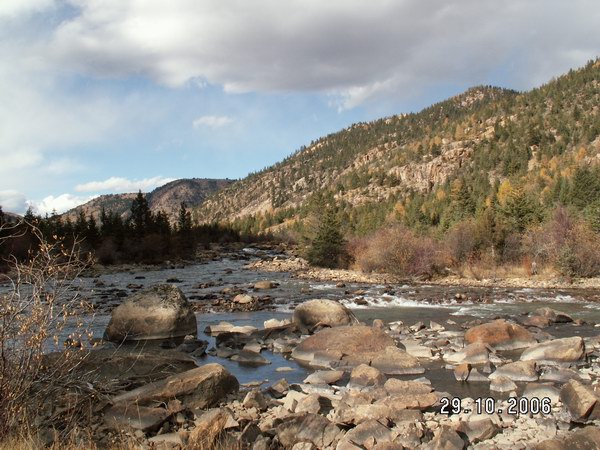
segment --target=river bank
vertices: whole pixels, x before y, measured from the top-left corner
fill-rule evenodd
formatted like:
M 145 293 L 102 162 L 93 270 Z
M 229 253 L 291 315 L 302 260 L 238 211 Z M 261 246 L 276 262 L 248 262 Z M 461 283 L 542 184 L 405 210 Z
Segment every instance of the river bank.
M 498 270 L 494 277 L 485 278 L 485 277 L 462 276 L 455 274 L 451 274 L 444 276 L 437 276 L 427 280 L 399 277 L 391 274 L 367 273 L 350 269 L 332 269 L 312 267 L 303 258 L 293 255 L 279 255 L 272 258 L 264 259 L 250 263 L 247 267 L 253 270 L 268 272 L 287 272 L 292 273 L 294 277 L 307 280 L 358 283 L 383 284 L 393 284 L 404 283 L 449 286 L 512 288 L 550 289 L 600 289 L 600 277 L 592 278 L 582 278 L 567 280 L 563 277 L 550 273 L 531 276 L 515 275 L 515 272 L 523 272 L 523 270 L 516 270 L 511 273 L 507 271 Z

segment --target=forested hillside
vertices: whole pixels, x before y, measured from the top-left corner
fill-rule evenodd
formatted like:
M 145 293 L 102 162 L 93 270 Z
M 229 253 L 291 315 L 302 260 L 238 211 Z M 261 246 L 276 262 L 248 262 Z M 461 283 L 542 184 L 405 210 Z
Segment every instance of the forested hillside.
M 461 227 L 479 226 L 479 249 L 491 247 L 495 256 L 508 250 L 510 239 L 552 219 L 558 205 L 564 205 L 571 216 L 584 219 L 597 231 L 600 226 L 599 173 L 596 165 L 600 148 L 600 62 L 596 60 L 536 89 L 523 93 L 486 86 L 473 88 L 462 94 L 432 106 L 418 113 L 394 116 L 368 123 L 360 123 L 320 139 L 273 166 L 231 185 L 204 203 L 194 214 L 199 220 L 232 222 L 242 231 L 287 230 L 294 236 L 306 235 L 326 205 L 334 205 L 343 231 L 347 238 L 369 236 L 386 225 L 403 226 L 417 234 L 444 239 Z

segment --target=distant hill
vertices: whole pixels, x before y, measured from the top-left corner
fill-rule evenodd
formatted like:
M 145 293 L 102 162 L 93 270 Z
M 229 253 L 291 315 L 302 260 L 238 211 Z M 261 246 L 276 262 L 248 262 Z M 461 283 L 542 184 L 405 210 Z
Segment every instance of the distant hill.
M 224 179 L 204 179 L 194 178 L 176 180 L 159 187 L 147 194 L 147 198 L 150 208 L 153 212 L 164 211 L 172 222 L 176 221 L 181 201 L 185 202 L 190 208 L 199 207 L 205 200 L 209 196 L 232 183 L 232 180 Z M 62 215 L 63 219 L 76 220 L 82 210 L 87 217 L 92 213 L 97 219 L 103 206 L 107 212 L 111 211 L 120 215 L 124 218 L 129 217 L 131 204 L 137 193 L 125 193 L 123 194 L 114 194 L 102 195 L 72 209 Z
M 521 93 L 511 90 L 487 86 L 474 87 L 462 94 L 431 106 L 417 113 L 396 115 L 365 123 L 358 123 L 307 144 L 281 162 L 230 185 L 202 204 L 195 212 L 197 218 L 207 222 L 217 221 L 234 223 L 243 231 L 259 231 L 284 227 L 300 227 L 312 215 L 318 215 L 323 198 L 335 198 L 346 232 L 359 235 L 371 232 L 393 217 L 412 227 L 440 227 L 445 230 L 456 221 L 475 214 L 496 201 L 501 183 L 523 187 L 528 195 L 540 201 L 547 210 L 560 202 L 569 203 L 569 185 L 578 166 L 600 163 L 600 61 L 596 60 L 530 91 Z

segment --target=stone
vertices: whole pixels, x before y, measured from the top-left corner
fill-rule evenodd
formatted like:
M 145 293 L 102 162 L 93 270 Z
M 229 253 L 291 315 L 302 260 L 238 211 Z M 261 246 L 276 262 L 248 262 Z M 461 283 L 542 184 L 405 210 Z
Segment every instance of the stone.
M 385 375 L 375 367 L 372 367 L 365 364 L 361 364 L 353 369 L 351 373 L 348 388 L 359 389 L 381 385 L 386 381 Z
M 331 402 L 328 398 L 323 397 L 317 393 L 313 393 L 308 395 L 304 398 L 299 401 L 296 408 L 295 412 L 300 413 L 312 413 L 316 414 L 321 413 L 324 408 L 331 409 Z
M 385 426 L 377 420 L 368 420 L 361 423 L 346 433 L 346 434 L 340 442 L 344 441 L 352 443 L 359 446 L 359 448 L 374 448 L 376 444 L 383 443 L 388 443 L 393 441 L 397 435 L 394 431 Z
M 274 288 L 278 285 L 272 281 L 264 280 L 263 281 L 259 281 L 255 283 L 254 283 L 253 287 L 255 290 L 259 290 L 272 289 Z
M 408 354 L 418 358 L 424 358 L 428 359 L 432 358 L 432 352 L 430 348 L 425 346 L 421 345 L 419 341 L 413 340 L 402 340 L 401 343 L 404 346 L 405 350 Z
M 289 390 L 283 400 L 283 407 L 292 413 L 296 411 L 296 408 L 299 402 L 303 400 L 307 397 L 307 394 L 293 390 Z
M 435 433 L 433 439 L 422 447 L 425 450 L 463 450 L 465 447 L 465 443 L 457 432 L 446 426 L 441 426 Z
M 585 347 L 583 338 L 576 336 L 568 338 L 555 339 L 532 345 L 523 352 L 520 358 L 523 362 L 533 360 L 538 362 L 547 364 L 566 363 L 576 362 L 582 359 L 585 353 Z
M 458 365 L 454 370 L 454 375 L 456 380 L 459 381 L 467 381 L 469 377 L 472 368 L 471 364 L 467 363 L 465 363 Z
M 170 412 L 163 408 L 149 407 L 141 406 L 131 403 L 111 406 L 104 414 L 104 421 L 107 426 L 117 431 L 121 431 L 129 429 L 147 431 L 156 430 L 171 416 Z
M 555 367 L 551 367 L 540 376 L 540 381 L 550 381 L 554 382 L 565 383 L 571 379 L 575 379 L 581 382 L 581 378 L 578 372 L 572 369 L 566 368 Z
M 285 379 L 281 379 L 269 387 L 268 392 L 275 398 L 281 398 L 285 396 L 289 389 L 289 385 L 287 381 Z
M 546 440 L 538 444 L 534 448 L 534 450 L 595 450 L 600 448 L 600 428 L 595 426 L 587 426 L 587 427 L 573 431 L 561 439 L 556 439 Z
M 302 333 L 309 333 L 319 326 L 336 327 L 357 323 L 356 319 L 350 310 L 336 301 L 324 299 L 313 299 L 305 302 L 297 306 L 294 311 L 293 321 Z
M 509 392 L 516 391 L 517 385 L 509 378 L 505 376 L 498 376 L 491 380 L 490 387 L 490 391 L 501 392 Z
M 466 435 L 470 444 L 472 445 L 484 441 L 493 437 L 499 432 L 499 428 L 491 419 L 487 418 L 486 419 L 467 421 L 461 421 L 455 430 Z
M 523 392 L 522 396 L 530 399 L 535 398 L 539 399 L 548 398 L 550 399 L 551 403 L 556 404 L 560 397 L 560 393 L 559 389 L 555 387 L 552 383 L 528 383 L 525 388 Z
M 218 441 L 219 437 L 224 430 L 227 423 L 232 415 L 230 411 L 224 408 L 217 408 L 206 412 L 196 419 L 195 426 L 190 435 L 188 444 L 189 448 L 213 448 Z
M 376 328 L 380 328 L 381 329 L 385 328 L 385 326 L 384 322 L 380 319 L 374 319 L 372 323 L 372 327 Z
M 279 320 L 274 318 L 272 319 L 265 320 L 263 324 L 265 329 L 273 328 L 277 328 L 289 325 L 293 322 L 289 319 L 283 319 Z
M 312 384 L 333 384 L 339 381 L 343 377 L 344 373 L 343 371 L 335 370 L 320 370 L 314 372 L 304 379 L 303 383 Z
M 522 326 L 508 322 L 502 319 L 499 319 L 494 321 L 470 328 L 465 333 L 465 342 L 469 344 L 478 343 L 482 343 L 488 345 L 496 350 L 513 350 L 527 347 L 536 343 L 532 334 Z
M 180 345 L 176 347 L 176 350 L 186 353 L 189 353 L 196 357 L 199 357 L 205 354 L 208 347 L 208 341 L 198 339 L 194 336 L 186 336 L 184 340 Z
M 336 328 L 324 329 L 302 341 L 292 352 L 292 358 L 311 364 L 315 357 L 315 353 L 319 353 L 323 355 L 331 354 L 333 359 L 338 359 L 344 355 L 356 355 L 357 353 L 372 352 L 379 352 L 390 346 L 395 347 L 395 341 L 383 331 L 375 328 L 364 326 L 340 326 Z
M 247 350 L 244 349 L 230 358 L 233 361 L 235 361 L 241 364 L 250 365 L 266 365 L 271 364 L 271 362 L 259 354 L 253 351 Z
M 233 298 L 233 302 L 238 304 L 242 304 L 242 305 L 251 303 L 255 300 L 254 299 L 253 297 L 247 294 L 238 294 Z
M 409 375 L 422 374 L 425 370 L 420 364 L 417 358 L 396 347 L 389 346 L 378 352 L 371 352 L 359 353 L 353 356 L 357 357 L 358 361 L 365 363 L 369 360 L 370 365 L 378 369 L 386 375 Z M 350 361 L 344 357 L 341 361 Z
M 245 408 L 250 408 L 254 407 L 260 411 L 265 411 L 268 407 L 268 401 L 259 389 L 253 389 L 247 393 L 242 403 Z
M 538 380 L 538 374 L 536 368 L 536 363 L 533 361 L 516 361 L 518 362 L 509 363 L 499 367 L 489 377 L 490 381 L 500 376 L 506 377 L 513 381 L 520 382 L 529 382 Z
M 590 386 L 585 385 L 580 382 L 575 380 L 572 380 L 564 384 L 560 392 L 560 399 L 565 406 L 571 417 L 574 422 L 585 422 L 592 416 L 598 415 L 597 410 L 598 396 Z
M 573 318 L 569 315 L 561 311 L 556 310 L 548 307 L 541 307 L 532 312 L 532 315 L 546 318 L 552 322 L 550 323 L 568 323 L 573 322 Z
M 131 403 L 135 402 L 140 405 L 158 402 L 167 402 L 174 399 L 179 400 L 189 408 L 205 408 L 213 405 L 230 392 L 236 392 L 239 387 L 238 380 L 222 366 L 215 363 L 202 366 L 140 387 L 116 396 L 112 400 L 113 404 L 126 403 Z
M 489 362 L 489 349 L 487 345 L 483 343 L 476 342 L 467 346 L 462 350 L 452 353 L 447 353 L 443 355 L 444 362 L 445 361 L 452 364 L 466 364 L 464 363 L 479 364 Z
M 113 310 L 109 323 L 104 334 L 104 339 L 113 342 L 160 339 L 168 339 L 197 334 L 197 324 L 195 315 L 183 292 L 176 286 L 165 284 L 161 284 L 137 292 L 126 299 L 123 303 Z
M 389 378 L 384 384 L 384 388 L 388 395 L 392 396 L 395 395 L 414 395 L 416 396 L 428 394 L 434 390 L 431 385 L 417 381 L 405 380 L 401 380 L 394 378 Z
M 185 444 L 181 436 L 177 433 L 165 433 L 149 438 L 148 442 L 152 444 L 153 448 L 159 449 L 166 448 L 183 448 Z
M 331 446 L 338 440 L 341 432 L 340 428 L 321 415 L 315 414 L 307 413 L 289 417 L 277 426 L 275 430 L 280 443 L 286 448 L 292 448 L 297 442 L 310 442 L 320 449 Z

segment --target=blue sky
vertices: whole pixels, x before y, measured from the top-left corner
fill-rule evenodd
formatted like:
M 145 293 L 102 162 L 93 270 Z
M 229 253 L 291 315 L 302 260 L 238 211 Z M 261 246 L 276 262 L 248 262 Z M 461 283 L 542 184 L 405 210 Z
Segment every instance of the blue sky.
M 373 0 L 369 1 L 259 0 L 1 0 L 0 7 L 0 204 L 6 210 L 22 213 L 31 204 L 41 213 L 66 210 L 99 194 L 151 189 L 170 180 L 184 177 L 239 178 L 278 161 L 312 140 L 357 122 L 420 109 L 480 83 L 526 90 L 600 55 L 600 9 L 593 0 L 556 1 L 552 0 L 452 0 Z

